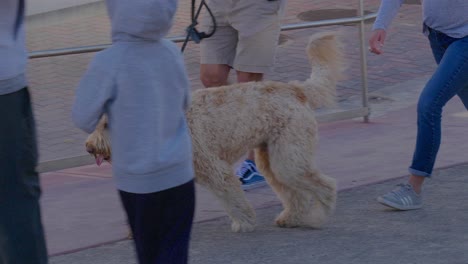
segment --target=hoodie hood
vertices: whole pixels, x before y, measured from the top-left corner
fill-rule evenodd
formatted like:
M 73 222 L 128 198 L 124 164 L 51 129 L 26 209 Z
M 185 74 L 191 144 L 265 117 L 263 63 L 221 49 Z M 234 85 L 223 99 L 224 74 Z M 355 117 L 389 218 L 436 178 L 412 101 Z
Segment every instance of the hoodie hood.
M 156 41 L 162 39 L 170 30 L 177 7 L 177 0 L 106 0 L 108 12 L 111 21 L 112 31 L 112 42 L 125 41 Z

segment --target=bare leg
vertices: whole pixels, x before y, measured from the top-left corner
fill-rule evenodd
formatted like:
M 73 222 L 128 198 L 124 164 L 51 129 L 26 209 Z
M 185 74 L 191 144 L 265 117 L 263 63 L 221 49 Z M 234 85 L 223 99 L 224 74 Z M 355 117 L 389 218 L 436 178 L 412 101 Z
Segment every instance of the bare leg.
M 414 175 L 410 175 L 408 182 L 413 188 L 417 194 L 420 194 L 421 192 L 422 186 L 426 177 Z
M 206 88 L 224 86 L 222 85 L 227 85 L 228 75 L 229 77 L 230 68 L 228 65 L 220 64 L 201 64 L 200 69 L 200 79 Z
M 262 81 L 263 79 L 263 73 L 253 73 L 247 72 L 237 71 L 237 79 L 239 83 L 255 81 Z

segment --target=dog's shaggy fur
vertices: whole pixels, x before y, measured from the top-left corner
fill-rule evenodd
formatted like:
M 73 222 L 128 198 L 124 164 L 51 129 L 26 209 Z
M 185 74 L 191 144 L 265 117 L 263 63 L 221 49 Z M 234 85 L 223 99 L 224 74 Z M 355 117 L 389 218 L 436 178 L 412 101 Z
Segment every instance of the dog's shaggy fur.
M 314 157 L 316 152 L 317 126 L 313 109 L 334 104 L 337 80 L 341 72 L 342 58 L 340 44 L 333 33 L 320 33 L 311 37 L 307 47 L 307 51 L 313 70 L 310 78 L 303 82 L 295 81 L 287 83 L 268 81 L 243 83 L 194 91 L 191 108 L 186 112 L 192 137 L 196 181 L 210 190 L 222 203 L 232 221 L 232 230 L 236 232 L 253 231 L 255 224 L 255 212 L 246 199 L 239 180 L 232 172 L 232 165 L 251 149 L 255 148 L 256 164 L 282 202 L 284 209 L 275 221 L 277 225 L 283 227 L 306 227 L 319 228 L 333 211 L 336 203 L 336 188 L 334 180 L 320 172 L 315 164 Z M 105 127 L 107 121 L 103 117 L 96 130 L 87 138 L 86 145 L 87 151 L 99 157 L 110 160 L 110 146 Z

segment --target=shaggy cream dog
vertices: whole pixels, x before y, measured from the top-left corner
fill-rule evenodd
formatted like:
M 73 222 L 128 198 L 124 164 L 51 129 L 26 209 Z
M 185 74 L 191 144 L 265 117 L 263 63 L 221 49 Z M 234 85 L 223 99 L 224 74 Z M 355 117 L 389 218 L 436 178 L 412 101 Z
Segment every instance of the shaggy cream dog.
M 340 44 L 333 33 L 320 33 L 311 37 L 307 47 L 307 51 L 313 70 L 310 78 L 303 82 L 295 81 L 287 83 L 268 81 L 243 83 L 214 88 L 197 90 L 193 94 L 193 101 L 187 115 L 192 137 L 196 181 L 210 190 L 222 203 L 232 221 L 232 230 L 236 232 L 252 231 L 255 226 L 255 213 L 242 191 L 239 179 L 232 173 L 232 165 L 251 149 L 255 148 L 256 164 L 282 202 L 284 209 L 276 219 L 276 224 L 281 227 L 306 227 L 319 228 L 333 211 L 336 203 L 336 189 L 334 180 L 320 172 L 315 163 L 317 136 L 317 125 L 313 109 L 334 104 L 337 80 L 341 72 L 342 58 Z M 111 147 L 106 127 L 107 121 L 105 116 L 100 122 L 96 130 L 87 138 L 86 145 L 87 150 L 96 157 L 98 163 L 111 159 Z

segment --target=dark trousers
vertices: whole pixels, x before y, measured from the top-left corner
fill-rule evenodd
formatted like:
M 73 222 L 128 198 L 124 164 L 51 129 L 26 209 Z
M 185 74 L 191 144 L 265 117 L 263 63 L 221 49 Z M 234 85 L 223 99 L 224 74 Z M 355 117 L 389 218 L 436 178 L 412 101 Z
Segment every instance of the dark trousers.
M 29 91 L 25 88 L 17 92 L 0 96 L 0 264 L 40 264 L 47 263 L 47 254 L 40 212 L 39 199 L 41 193 L 38 174 L 35 169 L 38 160 L 34 118 L 32 112 Z
M 119 191 L 124 208 L 127 214 L 129 223 L 133 234 L 138 259 L 140 264 L 184 264 L 188 262 L 188 255 L 189 243 L 194 213 L 195 201 L 194 182 L 193 180 L 185 184 L 166 190 L 158 192 L 146 194 L 138 194 Z

